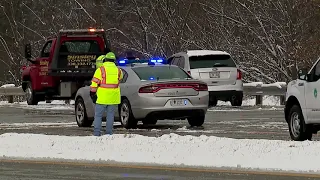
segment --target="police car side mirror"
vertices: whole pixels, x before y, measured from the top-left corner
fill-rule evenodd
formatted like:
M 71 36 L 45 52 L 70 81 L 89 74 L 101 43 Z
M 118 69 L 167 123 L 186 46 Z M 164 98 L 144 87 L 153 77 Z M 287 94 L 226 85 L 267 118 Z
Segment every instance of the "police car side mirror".
M 307 80 L 308 78 L 308 73 L 306 68 L 302 68 L 304 69 L 300 69 L 298 72 L 298 79 L 303 80 Z

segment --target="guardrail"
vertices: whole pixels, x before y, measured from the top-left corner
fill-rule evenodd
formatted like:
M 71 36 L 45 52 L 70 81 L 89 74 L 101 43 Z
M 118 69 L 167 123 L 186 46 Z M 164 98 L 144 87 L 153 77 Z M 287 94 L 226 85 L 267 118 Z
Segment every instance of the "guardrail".
M 285 97 L 287 86 L 288 85 L 284 82 L 279 82 L 271 84 L 264 84 L 261 82 L 253 82 L 251 83 L 244 83 L 243 89 L 244 93 L 244 95 L 255 96 L 256 100 L 256 105 L 263 105 L 263 96 L 269 95 L 270 96 L 278 96 L 280 99 L 280 105 L 284 105 L 285 103 Z
M 264 84 L 261 82 L 255 82 L 251 83 L 244 83 L 243 90 L 245 95 L 251 96 L 255 96 L 256 100 L 256 105 L 263 105 L 263 96 L 267 95 L 280 97 L 280 104 L 284 106 L 287 83 L 283 82 L 279 82 L 271 84 Z M 13 103 L 14 101 L 14 97 L 17 96 L 24 96 L 25 94 L 22 89 L 21 87 L 12 87 L 12 85 L 10 86 L 5 86 L 0 87 L 0 96 L 4 96 L 8 97 L 8 101 L 9 103 Z M 66 101 L 66 103 L 70 103 L 70 101 Z M 48 100 L 47 103 L 48 103 L 52 102 Z

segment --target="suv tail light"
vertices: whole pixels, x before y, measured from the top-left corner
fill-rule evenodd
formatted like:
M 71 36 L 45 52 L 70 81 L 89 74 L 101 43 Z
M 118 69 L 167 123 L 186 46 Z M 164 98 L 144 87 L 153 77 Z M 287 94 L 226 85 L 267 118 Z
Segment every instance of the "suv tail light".
M 242 73 L 238 68 L 237 70 L 237 80 L 241 80 L 242 78 Z
M 197 91 L 208 91 L 208 87 L 207 84 L 203 83 L 168 83 L 164 84 L 155 84 L 144 86 L 139 89 L 139 93 L 155 93 L 162 89 L 182 88 L 192 88 Z
M 188 74 L 191 75 L 191 71 L 187 71 Z

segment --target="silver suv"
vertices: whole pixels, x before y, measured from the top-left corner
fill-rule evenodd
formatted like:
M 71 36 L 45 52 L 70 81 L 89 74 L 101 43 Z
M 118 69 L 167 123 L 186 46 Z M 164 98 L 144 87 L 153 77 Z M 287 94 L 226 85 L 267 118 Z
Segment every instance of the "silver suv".
M 241 106 L 243 97 L 243 89 L 242 74 L 241 72 L 229 53 L 223 51 L 201 50 L 190 50 L 186 52 L 180 52 L 175 54 L 168 58 L 168 63 L 173 65 L 177 65 L 187 71 L 193 78 L 202 80 L 207 83 L 210 98 L 209 102 L 209 106 L 216 106 L 218 100 L 225 101 L 230 101 L 232 106 Z

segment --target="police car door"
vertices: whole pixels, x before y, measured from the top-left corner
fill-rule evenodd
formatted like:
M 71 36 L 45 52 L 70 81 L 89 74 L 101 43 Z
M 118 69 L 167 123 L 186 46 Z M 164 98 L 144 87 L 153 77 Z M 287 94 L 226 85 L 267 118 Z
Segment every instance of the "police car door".
M 318 61 L 315 66 L 311 70 L 306 83 L 305 84 L 305 90 L 306 106 L 307 114 L 309 122 L 313 122 L 312 123 L 316 122 L 320 122 L 320 62 Z

